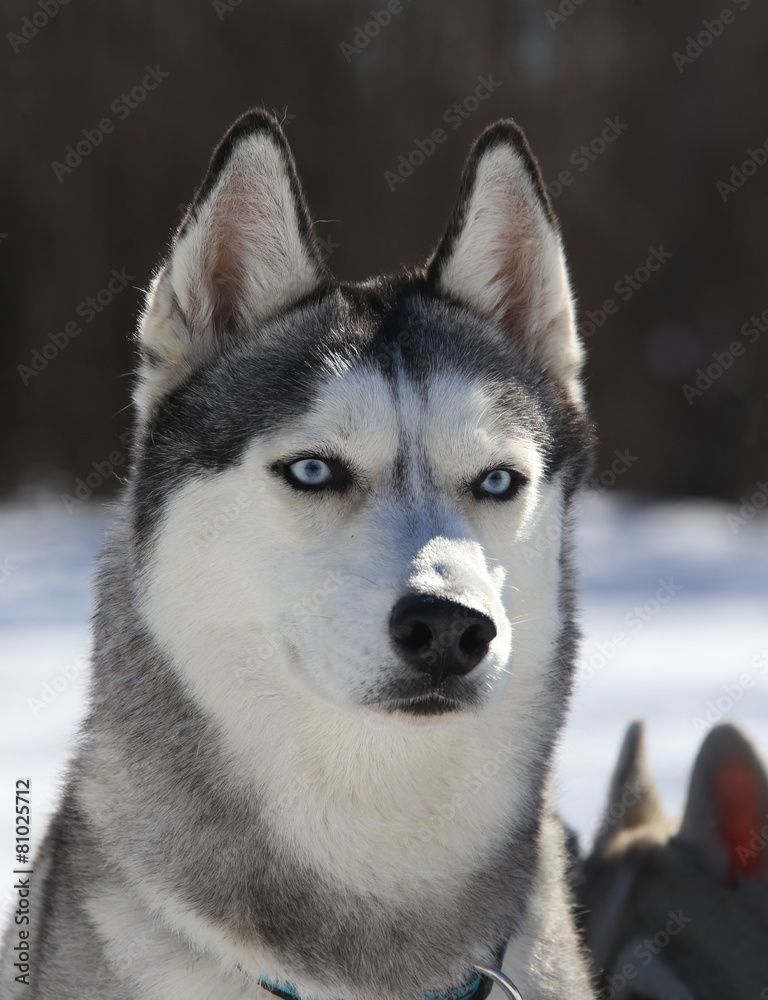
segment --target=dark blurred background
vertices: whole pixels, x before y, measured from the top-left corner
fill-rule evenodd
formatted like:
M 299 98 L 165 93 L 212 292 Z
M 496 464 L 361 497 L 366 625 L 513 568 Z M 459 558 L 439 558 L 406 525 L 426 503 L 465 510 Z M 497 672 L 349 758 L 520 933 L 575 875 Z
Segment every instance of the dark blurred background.
M 595 0 L 369 0 L 359 2 L 132 0 L 107 4 L 93 0 L 7 0 L 2 4 L 2 163 L 0 167 L 0 266 L 2 491 L 43 483 L 69 494 L 97 470 L 124 473 L 133 351 L 130 340 L 149 280 L 222 132 L 247 108 L 260 104 L 282 117 L 333 271 L 351 280 L 424 260 L 448 221 L 468 147 L 488 122 L 511 115 L 524 126 L 547 179 L 561 222 L 589 353 L 589 392 L 602 443 L 597 470 L 606 485 L 662 493 L 740 497 L 768 474 L 768 285 L 765 280 L 768 227 L 768 6 L 753 0 L 660 3 Z M 448 137 L 420 160 L 418 149 L 437 127 Z M 102 497 L 117 481 L 106 474 Z

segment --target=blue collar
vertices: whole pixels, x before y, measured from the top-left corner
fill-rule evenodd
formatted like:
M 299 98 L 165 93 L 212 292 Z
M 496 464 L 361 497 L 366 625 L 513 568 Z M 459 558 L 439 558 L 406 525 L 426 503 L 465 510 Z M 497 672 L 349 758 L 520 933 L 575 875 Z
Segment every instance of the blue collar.
M 459 987 L 442 994 L 426 994 L 420 1000 L 485 1000 L 489 993 L 492 983 L 480 973 L 472 982 L 465 986 Z M 313 1000 L 315 999 L 300 995 L 291 984 L 284 981 L 272 981 L 262 978 L 258 980 L 260 986 L 283 1000 Z
M 469 984 L 455 988 L 446 993 L 440 994 L 426 994 L 418 1000 L 486 1000 L 493 985 L 493 980 L 487 975 L 479 974 Z M 261 977 L 258 981 L 259 985 L 282 1000 L 316 1000 L 316 998 L 301 996 L 290 983 L 283 981 L 272 981 Z M 506 942 L 498 953 L 498 967 L 501 968 L 506 948 Z

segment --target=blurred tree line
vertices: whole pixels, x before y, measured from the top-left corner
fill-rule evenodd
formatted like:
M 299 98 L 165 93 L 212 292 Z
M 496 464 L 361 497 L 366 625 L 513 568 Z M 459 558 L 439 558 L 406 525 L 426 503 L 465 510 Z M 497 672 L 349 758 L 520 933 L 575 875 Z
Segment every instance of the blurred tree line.
M 509 115 L 523 124 L 540 162 L 560 218 L 589 355 L 589 392 L 602 444 L 596 472 L 605 484 L 657 492 L 739 497 L 767 475 L 768 289 L 765 279 L 768 194 L 767 7 L 750 0 L 654 4 L 641 0 L 382 0 L 319 2 L 136 0 L 6 0 L 3 6 L 0 196 L 0 266 L 2 490 L 43 483 L 71 494 L 75 481 L 102 469 L 104 494 L 125 469 L 133 331 L 151 275 L 224 130 L 244 109 L 261 104 L 283 119 L 330 264 L 340 278 L 355 279 L 424 260 L 448 221 L 468 147 L 486 124 Z

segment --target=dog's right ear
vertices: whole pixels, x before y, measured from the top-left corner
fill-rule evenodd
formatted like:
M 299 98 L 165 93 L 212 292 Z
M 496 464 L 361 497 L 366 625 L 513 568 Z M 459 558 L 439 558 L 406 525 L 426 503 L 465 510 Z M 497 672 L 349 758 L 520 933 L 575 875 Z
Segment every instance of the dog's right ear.
M 264 320 L 314 291 L 326 278 L 290 150 L 278 122 L 264 111 L 252 111 L 237 120 L 214 152 L 206 177 L 174 239 L 169 258 L 154 279 L 140 325 L 138 337 L 142 360 L 141 375 L 135 398 L 140 413 L 145 419 L 155 405 L 210 355 L 254 334 Z
M 710 870 L 733 887 L 748 881 L 768 889 L 768 774 L 754 747 L 734 725 L 726 723 L 713 728 L 704 741 L 695 762 L 691 778 L 688 799 L 678 839 L 693 847 Z

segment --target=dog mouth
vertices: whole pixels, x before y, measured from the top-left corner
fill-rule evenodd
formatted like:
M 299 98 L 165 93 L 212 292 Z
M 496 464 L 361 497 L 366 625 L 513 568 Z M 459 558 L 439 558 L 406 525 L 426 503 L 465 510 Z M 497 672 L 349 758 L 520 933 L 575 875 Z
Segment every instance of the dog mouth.
M 381 705 L 384 710 L 390 713 L 404 713 L 411 716 L 420 717 L 438 716 L 457 712 L 466 707 L 466 702 L 435 693 L 428 695 L 423 695 L 411 698 L 394 699 Z
M 366 699 L 367 706 L 389 714 L 403 714 L 413 717 L 431 717 L 458 713 L 477 705 L 479 700 L 474 687 L 461 679 L 450 678 L 438 684 L 411 684 L 399 686 L 397 690 L 391 690 L 379 693 Z

